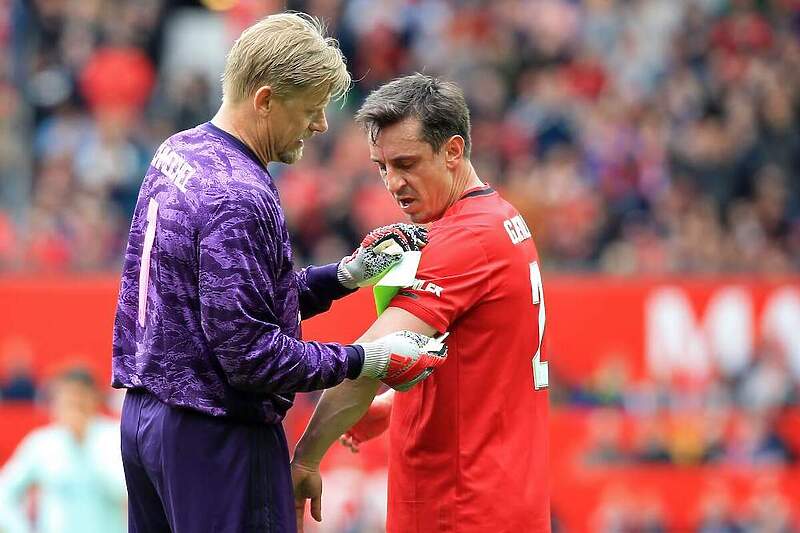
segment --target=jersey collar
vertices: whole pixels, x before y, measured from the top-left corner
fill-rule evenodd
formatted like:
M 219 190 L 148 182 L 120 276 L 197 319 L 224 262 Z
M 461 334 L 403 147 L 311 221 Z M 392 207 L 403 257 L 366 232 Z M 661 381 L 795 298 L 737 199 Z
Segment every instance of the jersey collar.
M 220 137 L 243 153 L 247 157 L 255 162 L 260 167 L 267 170 L 265 165 L 261 161 L 252 149 L 239 139 L 228 132 L 220 128 L 209 121 L 203 124 L 202 127 L 207 130 Z
M 486 196 L 495 193 L 495 190 L 487 184 L 483 184 L 469 189 L 464 192 L 460 198 L 449 207 L 447 209 L 440 219 L 434 222 L 434 224 L 440 220 L 446 217 L 453 212 L 462 200 L 475 197 Z
M 487 184 L 483 184 L 480 186 L 474 187 L 466 191 L 459 199 L 459 201 L 468 198 L 488 195 L 495 192 L 493 188 Z

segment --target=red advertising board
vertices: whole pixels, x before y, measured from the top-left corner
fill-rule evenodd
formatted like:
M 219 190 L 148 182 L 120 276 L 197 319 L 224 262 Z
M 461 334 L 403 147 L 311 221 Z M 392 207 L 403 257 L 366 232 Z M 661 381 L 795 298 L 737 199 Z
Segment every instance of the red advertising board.
M 800 370 L 800 278 L 766 280 L 738 279 L 641 279 L 545 276 L 545 296 L 547 303 L 547 352 L 558 376 L 569 383 L 581 382 L 610 359 L 623 359 L 634 380 L 666 372 L 683 372 L 701 376 L 712 372 L 715 366 L 736 369 L 746 362 L 755 344 L 769 338 L 783 346 L 794 370 Z M 0 279 L 0 365 L 20 343 L 30 345 L 36 375 L 44 378 L 68 360 L 86 359 L 104 380 L 108 379 L 112 324 L 118 280 L 109 277 L 68 279 Z M 333 310 L 303 323 L 303 332 L 306 339 L 350 342 L 359 336 L 375 316 L 369 290 L 363 290 L 334 304 Z

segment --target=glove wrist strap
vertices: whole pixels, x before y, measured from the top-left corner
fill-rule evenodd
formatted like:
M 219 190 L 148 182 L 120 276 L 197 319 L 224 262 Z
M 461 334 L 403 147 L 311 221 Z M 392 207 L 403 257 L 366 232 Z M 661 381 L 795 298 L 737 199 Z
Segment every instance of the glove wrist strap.
M 383 343 L 364 343 L 359 345 L 364 349 L 364 362 L 359 377 L 365 376 L 376 379 L 380 379 L 385 376 L 388 368 L 391 354 L 388 348 Z
M 358 287 L 357 282 L 344 265 L 346 258 L 343 258 L 339 263 L 337 267 L 337 279 L 339 283 L 343 286 L 348 289 L 354 289 Z

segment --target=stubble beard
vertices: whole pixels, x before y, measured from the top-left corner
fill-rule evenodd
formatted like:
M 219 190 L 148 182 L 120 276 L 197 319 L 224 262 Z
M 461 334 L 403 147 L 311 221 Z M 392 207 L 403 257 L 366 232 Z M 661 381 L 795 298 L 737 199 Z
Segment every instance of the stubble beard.
M 278 154 L 279 161 L 285 164 L 293 164 L 297 162 L 302 158 L 303 152 L 303 146 L 297 147 L 299 148 L 284 151 Z

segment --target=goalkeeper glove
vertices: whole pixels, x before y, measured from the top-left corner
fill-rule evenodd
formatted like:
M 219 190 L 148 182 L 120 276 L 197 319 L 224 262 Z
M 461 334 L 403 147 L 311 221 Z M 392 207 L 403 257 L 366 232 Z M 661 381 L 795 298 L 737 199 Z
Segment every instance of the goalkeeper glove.
M 434 369 L 445 362 L 447 354 L 447 347 L 442 341 L 448 334 L 437 339 L 406 330 L 402 330 L 382 337 L 373 342 L 360 344 L 365 354 L 363 367 L 360 375 L 379 379 L 385 384 L 398 391 L 407 391 L 414 385 L 428 377 Z
M 345 287 L 352 289 L 374 284 L 381 275 L 401 260 L 403 251 L 417 251 L 427 243 L 427 230 L 420 226 L 402 223 L 397 223 L 378 228 L 370 232 L 351 255 L 342 259 L 337 267 L 337 279 Z

